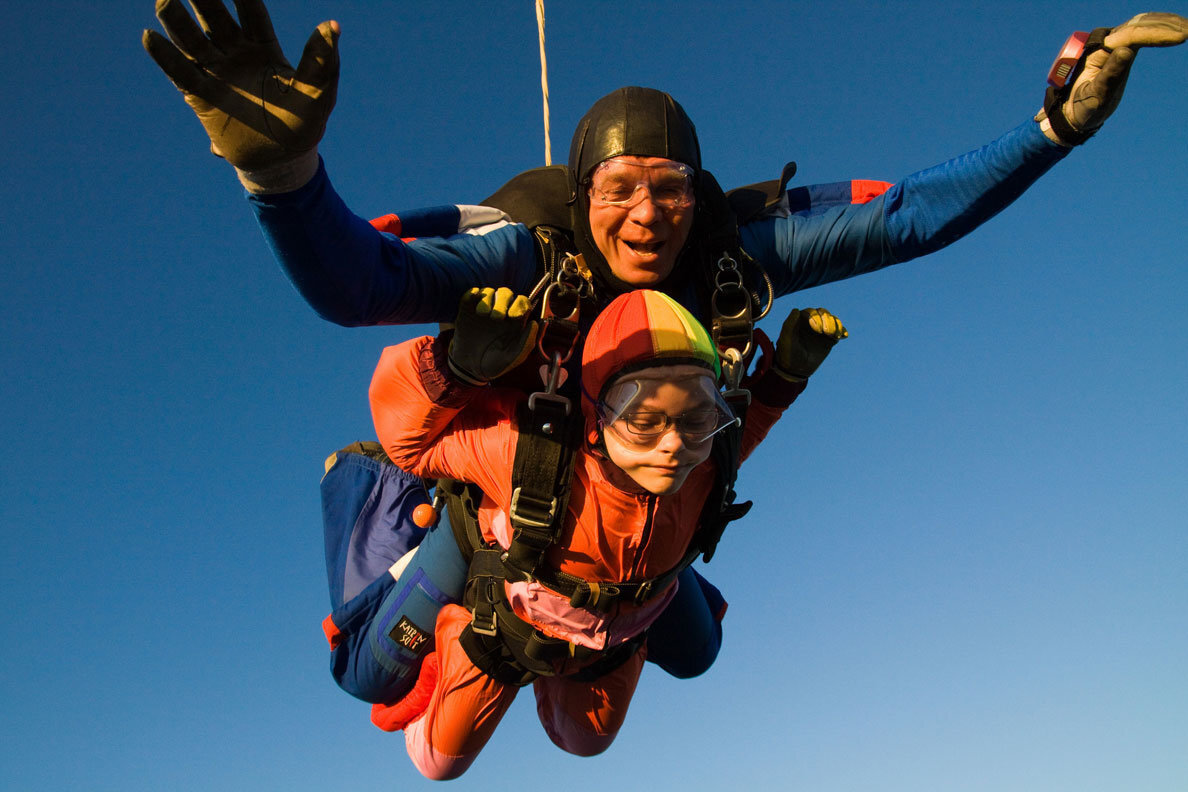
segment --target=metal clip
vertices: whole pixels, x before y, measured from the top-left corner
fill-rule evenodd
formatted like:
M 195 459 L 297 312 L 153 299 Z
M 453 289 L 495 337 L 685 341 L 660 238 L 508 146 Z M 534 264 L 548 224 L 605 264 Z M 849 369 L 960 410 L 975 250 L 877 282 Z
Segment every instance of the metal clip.
M 516 487 L 513 492 L 509 512 L 509 518 L 515 528 L 521 525 L 537 528 L 547 528 L 551 526 L 555 517 L 557 502 L 556 497 L 551 498 L 547 505 L 546 515 L 544 519 L 523 516 L 520 512 L 520 504 L 522 492 L 522 488 Z M 542 501 L 535 504 L 525 504 L 529 506 L 535 505 L 539 508 L 545 506 Z
M 493 609 L 491 611 L 489 619 L 480 624 L 479 615 L 476 610 L 472 615 L 471 628 L 474 633 L 492 637 L 498 635 L 497 624 L 497 615 Z
M 736 388 L 753 352 L 753 298 L 746 289 L 736 261 L 727 254 L 723 254 L 718 263 L 718 271 L 715 277 L 715 288 L 711 298 L 712 320 L 711 334 L 721 356 L 727 383 Z
M 567 357 L 562 357 L 559 352 L 555 352 L 546 376 L 544 377 L 545 391 L 537 391 L 529 395 L 528 406 L 530 411 L 536 411 L 538 401 L 545 401 L 560 405 L 563 409 L 565 414 L 569 416 L 571 409 L 571 400 L 557 393 L 563 371 L 562 366 Z M 551 430 L 542 425 L 542 430 L 547 434 L 551 434 Z
M 580 307 L 579 292 L 563 284 L 554 283 L 547 286 L 542 299 L 541 316 L 542 325 L 537 342 L 537 349 L 543 358 L 551 361 L 556 354 L 560 354 L 560 363 L 563 364 L 569 360 L 575 350 L 580 333 L 579 323 Z
M 635 605 L 643 605 L 651 596 L 654 585 L 654 579 L 644 581 L 637 589 L 634 598 Z
M 730 347 L 720 350 L 723 379 L 726 387 L 725 395 L 740 392 L 739 384 L 746 369 L 746 364 L 742 354 L 737 348 Z M 749 403 L 749 391 L 746 399 Z
M 479 579 L 482 590 L 476 592 L 476 603 L 472 611 L 471 630 L 477 634 L 494 637 L 497 633 L 497 614 L 493 605 L 496 599 L 496 585 L 502 585 L 498 579 L 487 576 Z M 483 614 L 479 615 L 482 609 Z

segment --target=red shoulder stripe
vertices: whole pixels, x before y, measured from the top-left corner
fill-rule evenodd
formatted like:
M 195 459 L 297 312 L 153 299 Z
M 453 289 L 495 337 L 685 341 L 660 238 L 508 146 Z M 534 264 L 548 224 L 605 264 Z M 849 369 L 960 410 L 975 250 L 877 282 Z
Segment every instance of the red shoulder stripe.
M 851 180 L 851 202 L 854 204 L 864 204 L 885 193 L 893 184 L 889 182 L 870 180 Z
M 400 236 L 402 227 L 399 217 L 395 214 L 387 214 L 370 221 L 370 224 L 378 230 L 382 232 L 390 233 L 396 236 Z

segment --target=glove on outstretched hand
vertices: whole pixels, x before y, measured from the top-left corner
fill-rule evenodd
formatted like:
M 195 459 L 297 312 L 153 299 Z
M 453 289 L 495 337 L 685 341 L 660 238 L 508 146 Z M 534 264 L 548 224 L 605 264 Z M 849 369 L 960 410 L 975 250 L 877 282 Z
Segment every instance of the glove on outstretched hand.
M 838 340 L 848 337 L 848 332 L 837 318 L 824 308 L 793 309 L 783 324 L 776 346 L 773 370 L 786 379 L 800 382 L 810 377 L 825 359 Z
M 1079 140 L 1063 140 L 1048 125 L 1044 125 L 1044 133 L 1054 141 L 1069 145 L 1080 142 L 1100 128 L 1117 107 L 1121 99 L 1138 48 L 1150 46 L 1159 47 L 1175 46 L 1188 40 L 1188 18 L 1172 13 L 1143 13 L 1112 29 L 1104 40 L 1104 48 L 1093 51 L 1086 58 L 1083 68 L 1059 110 L 1079 137 Z M 1045 120 L 1050 110 L 1041 110 L 1036 119 L 1041 122 Z
M 484 384 L 508 372 L 526 359 L 536 340 L 538 323 L 529 317 L 530 305 L 527 296 L 515 294 L 511 289 L 504 287 L 498 288 L 472 288 L 462 297 L 448 354 L 448 363 L 454 374 L 470 384 Z
M 322 22 L 309 39 L 296 70 L 291 67 L 278 44 L 266 7 L 258 0 L 237 0 L 238 24 L 220 0 L 192 0 L 196 18 L 192 19 L 180 0 L 156 0 L 156 14 L 169 38 L 148 29 L 142 35 L 143 47 L 184 96 L 211 138 L 211 151 L 243 171 L 257 171 L 288 163 L 312 153 L 322 136 L 336 97 L 339 63 L 336 45 L 340 30 L 336 21 Z

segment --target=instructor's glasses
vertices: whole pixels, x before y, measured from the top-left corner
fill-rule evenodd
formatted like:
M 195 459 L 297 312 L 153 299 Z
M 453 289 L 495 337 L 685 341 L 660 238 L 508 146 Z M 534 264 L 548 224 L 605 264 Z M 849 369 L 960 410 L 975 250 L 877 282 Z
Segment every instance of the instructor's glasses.
M 674 209 L 687 207 L 693 203 L 693 169 L 685 164 L 671 161 L 650 165 L 640 165 L 624 161 L 618 158 L 611 158 L 599 164 L 591 175 L 589 193 L 591 203 L 597 205 L 631 208 L 639 204 L 644 198 L 645 191 L 655 205 L 665 209 Z

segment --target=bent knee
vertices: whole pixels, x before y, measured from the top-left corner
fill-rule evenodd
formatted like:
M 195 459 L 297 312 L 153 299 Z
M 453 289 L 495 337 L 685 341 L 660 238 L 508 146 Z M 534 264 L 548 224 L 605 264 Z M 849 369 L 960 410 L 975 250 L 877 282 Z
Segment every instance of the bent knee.
M 408 755 L 414 766 L 423 776 L 430 780 L 441 781 L 456 779 L 465 773 L 477 757 L 479 751 L 458 755 L 449 754 L 433 748 L 427 734 L 428 717 L 423 717 L 414 721 L 405 728 L 406 747 Z
M 715 624 L 713 633 L 698 650 L 684 652 L 672 657 L 663 656 L 660 652 L 650 653 L 648 659 L 657 665 L 672 677 L 679 679 L 691 679 L 702 675 L 712 667 L 721 649 L 722 639 L 721 624 Z
M 580 728 L 575 728 L 573 724 L 562 725 L 555 723 L 544 723 L 544 728 L 550 739 L 557 747 L 570 754 L 582 757 L 591 757 L 603 753 L 612 745 L 617 735 L 618 731 L 608 734 L 596 734 Z

